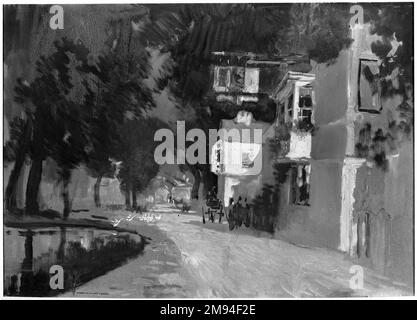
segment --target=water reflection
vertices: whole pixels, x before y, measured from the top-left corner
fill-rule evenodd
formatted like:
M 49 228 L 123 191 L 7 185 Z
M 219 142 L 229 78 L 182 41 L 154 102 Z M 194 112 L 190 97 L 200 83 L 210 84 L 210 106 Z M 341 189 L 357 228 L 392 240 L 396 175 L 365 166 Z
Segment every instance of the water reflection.
M 75 290 L 76 287 L 121 265 L 129 259 L 138 255 L 143 252 L 145 241 L 138 235 L 134 234 L 88 228 L 61 228 L 27 230 L 11 228 L 5 228 L 4 246 L 5 253 L 4 295 L 31 296 L 53 296 L 67 290 Z M 59 265 L 63 267 L 64 273 L 64 290 L 54 290 L 50 288 L 50 268 L 54 265 Z

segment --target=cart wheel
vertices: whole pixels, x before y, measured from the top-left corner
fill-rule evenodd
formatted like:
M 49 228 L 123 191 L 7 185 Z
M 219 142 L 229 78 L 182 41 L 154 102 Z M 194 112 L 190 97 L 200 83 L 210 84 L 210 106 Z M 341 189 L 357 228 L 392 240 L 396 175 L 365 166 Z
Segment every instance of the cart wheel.
M 248 229 L 250 225 L 250 221 L 249 216 L 247 216 L 244 222 L 244 224 Z
M 210 209 L 210 219 L 213 224 L 214 222 L 214 215 L 212 211 Z
M 202 212 L 203 220 L 203 224 L 205 224 L 205 216 L 204 209 L 202 206 Z
M 231 219 L 229 219 L 228 223 L 229 221 L 229 230 L 232 231 L 235 227 L 234 221 Z

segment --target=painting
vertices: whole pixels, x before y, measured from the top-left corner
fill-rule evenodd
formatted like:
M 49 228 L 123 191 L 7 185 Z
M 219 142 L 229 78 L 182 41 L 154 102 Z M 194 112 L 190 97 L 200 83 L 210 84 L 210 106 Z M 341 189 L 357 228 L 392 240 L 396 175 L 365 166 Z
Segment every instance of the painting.
M 414 15 L 413 3 L 313 3 L 176 3 L 80 4 L 8 4 L 3 6 L 3 209 L 2 220 L 3 298 L 105 299 L 207 299 L 230 298 L 240 299 L 409 297 L 414 295 Z M 169 304 L 160 314 L 174 314 L 179 311 Z

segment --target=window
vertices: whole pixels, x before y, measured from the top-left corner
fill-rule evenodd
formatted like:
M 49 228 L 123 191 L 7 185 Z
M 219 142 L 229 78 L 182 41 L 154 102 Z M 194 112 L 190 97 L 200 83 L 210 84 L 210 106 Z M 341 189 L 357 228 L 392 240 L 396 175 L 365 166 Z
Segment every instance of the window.
M 290 198 L 290 203 L 297 205 L 309 206 L 310 196 L 310 180 L 311 164 L 295 164 L 291 169 L 291 175 Z
M 300 87 L 299 96 L 299 102 L 298 121 L 300 125 L 310 126 L 312 122 L 312 110 L 313 106 L 312 93 L 312 87 L 310 86 L 303 86 L 305 87 Z
M 258 93 L 259 87 L 259 69 L 257 68 L 247 68 L 245 69 L 244 80 L 244 92 L 249 93 Z
M 214 72 L 214 90 L 218 92 L 227 92 L 229 87 L 230 87 L 231 75 L 230 69 L 231 68 L 227 67 L 216 66 Z
M 277 114 L 278 124 L 280 125 L 284 125 L 285 123 L 285 102 L 282 102 L 278 104 L 277 110 Z
M 251 153 L 249 152 L 243 152 L 242 155 L 242 168 L 246 169 L 255 167 L 254 166 L 254 162 L 255 161 L 251 160 Z
M 248 68 L 237 66 L 214 66 L 214 82 L 213 87 L 216 92 L 241 92 L 254 94 L 258 93 L 259 87 L 259 68 Z
M 288 99 L 287 110 L 287 117 L 286 121 L 292 121 L 293 119 L 293 102 L 294 98 L 292 93 Z
M 242 67 L 232 67 L 230 68 L 231 76 L 229 91 L 238 92 L 239 92 L 243 91 L 244 87 L 245 73 L 245 69 Z
M 379 68 L 376 60 L 370 60 L 360 59 L 359 66 L 358 89 L 358 107 L 359 111 L 374 113 L 379 113 L 382 108 L 380 96 L 380 90 L 381 92 Z

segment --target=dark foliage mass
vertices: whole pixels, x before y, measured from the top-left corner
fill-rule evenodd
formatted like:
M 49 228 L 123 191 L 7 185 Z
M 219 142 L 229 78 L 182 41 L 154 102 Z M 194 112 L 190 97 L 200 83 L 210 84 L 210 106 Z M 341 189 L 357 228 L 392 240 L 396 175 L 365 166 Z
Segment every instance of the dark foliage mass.
M 383 129 L 378 127 L 372 129 L 372 125 L 368 121 L 363 125 L 359 131 L 358 140 L 355 145 L 355 152 L 358 157 L 366 158 L 374 163 L 383 170 L 388 170 L 389 164 L 387 156 L 397 154 L 402 143 L 411 138 L 413 123 L 413 108 L 405 101 L 404 101 L 394 109 L 399 115 L 399 119 L 388 118 L 388 128 Z
M 96 177 L 95 198 L 96 205 L 100 206 L 99 188 L 101 178 L 116 175 L 114 162 L 123 161 L 123 168 L 130 167 L 126 175 L 120 174 L 123 186 L 126 180 L 132 179 L 134 189 L 140 191 L 156 173 L 158 168 L 154 161 L 152 148 L 153 132 L 160 123 L 151 119 L 144 120 L 147 111 L 154 106 L 151 90 L 146 87 L 143 82 L 148 76 L 150 68 L 148 61 L 149 55 L 146 51 L 132 53 L 113 50 L 99 57 L 96 64 L 89 63 L 89 49 L 81 43 L 64 38 L 55 42 L 55 51 L 48 57 L 42 56 L 37 63 L 37 75 L 31 83 L 19 78 L 15 89 L 16 95 L 15 100 L 24 107 L 23 117 L 12 121 L 11 140 L 5 147 L 7 159 L 15 162 L 6 193 L 6 203 L 9 210 L 13 210 L 16 204 L 16 184 L 23 164 L 27 157 L 31 159 L 31 164 L 26 193 L 26 212 L 37 213 L 39 209 L 38 195 L 42 174 L 43 162 L 48 158 L 53 159 L 57 165 L 59 178 L 62 185 L 62 196 L 64 204 L 63 217 L 67 218 L 71 210 L 71 201 L 68 189 L 72 170 L 82 164 L 86 165 L 91 176 Z
M 351 41 L 349 34 L 349 5 L 314 4 L 207 4 L 205 5 L 150 6 L 150 20 L 143 34 L 148 40 L 150 45 L 161 46 L 171 53 L 176 65 L 171 76 L 175 83 L 174 93 L 187 101 L 193 101 L 201 99 L 209 88 L 209 68 L 212 52 L 221 51 L 252 52 L 274 56 L 291 53 L 308 53 L 311 59 L 321 62 L 330 62 L 336 58 L 341 50 L 349 45 Z
M 413 3 L 401 3 L 397 4 L 393 3 L 382 3 L 377 6 L 365 5 L 365 11 L 367 14 L 365 18 L 374 26 L 372 31 L 378 35 L 382 36 L 382 40 L 373 43 L 372 48 L 373 52 L 382 59 L 381 72 L 383 89 L 381 94 L 388 96 L 399 93 L 405 95 L 407 90 L 407 84 L 413 83 L 414 72 L 413 61 L 414 39 L 414 27 Z M 394 86 L 391 79 L 384 78 L 390 74 L 398 67 L 399 86 Z M 395 40 L 402 43 L 396 52 L 393 56 L 386 56 L 392 48 L 391 42 Z
M 79 163 L 84 160 L 86 155 L 84 148 L 87 140 L 86 131 L 82 119 L 85 112 L 81 100 L 71 79 L 78 77 L 73 73 L 79 73 L 87 64 L 88 49 L 82 44 L 64 38 L 55 42 L 56 51 L 48 57 L 41 57 L 36 65 L 37 77 L 30 83 L 19 78 L 15 89 L 16 95 L 15 100 L 24 106 L 24 129 L 18 143 L 19 147 L 15 154 L 16 159 L 13 170 L 19 173 L 26 155 L 30 157 L 32 163 L 28 179 L 26 194 L 26 210 L 31 213 L 36 213 L 38 209 L 37 197 L 42 174 L 42 165 L 44 160 L 49 157 L 55 160 L 59 167 L 59 175 L 64 185 L 63 197 L 65 205 L 64 216 L 69 214 L 69 203 L 67 187 L 70 177 L 70 171 Z M 9 192 L 6 196 L 9 209 L 15 205 L 15 189 L 16 180 L 9 180 Z
M 118 158 L 122 163 L 117 175 L 121 183 L 121 189 L 125 194 L 127 208 L 135 208 L 138 206 L 137 199 L 137 194 L 145 189 L 151 180 L 155 177 L 159 170 L 159 166 L 154 159 L 154 150 L 158 143 L 154 141 L 154 134 L 156 130 L 165 127 L 164 123 L 156 119 L 149 118 L 138 120 L 126 120 L 120 130 L 122 139 L 118 141 L 117 148 Z
M 381 94 L 383 98 L 388 98 L 398 94 L 403 96 L 403 101 L 393 110 L 393 114 L 397 115 L 396 119 L 390 115 L 388 119 L 388 128 L 372 128 L 371 123 L 365 123 L 359 132 L 359 138 L 356 144 L 356 154 L 372 161 L 383 170 L 388 170 L 387 156 L 398 153 L 400 147 L 403 142 L 410 139 L 413 125 L 413 109 L 409 102 L 413 100 L 414 63 L 413 54 L 414 39 L 413 20 L 413 4 L 409 3 L 396 4 L 392 3 L 382 3 L 377 5 L 364 4 L 365 22 L 371 23 L 373 33 L 379 35 L 382 39 L 372 43 L 372 50 L 382 61 L 380 68 L 380 75 L 379 82 L 381 86 Z M 398 47 L 395 53 L 391 53 L 393 45 Z
M 101 206 L 100 193 L 100 185 L 102 177 L 114 177 L 116 172 L 115 162 L 123 160 L 121 155 L 124 150 L 120 148 L 120 144 L 130 137 L 130 133 L 124 132 L 123 125 L 130 122 L 134 119 L 143 119 L 144 115 L 154 106 L 151 90 L 145 86 L 143 81 L 148 75 L 150 68 L 148 61 L 149 54 L 143 50 L 133 53 L 127 53 L 111 51 L 107 54 L 99 57 L 96 65 L 91 68 L 93 76 L 89 81 L 84 81 L 87 91 L 85 104 L 90 113 L 86 120 L 89 132 L 88 157 L 86 164 L 91 176 L 97 178 L 94 191 L 94 199 L 97 207 Z M 140 139 L 139 134 L 135 139 Z

